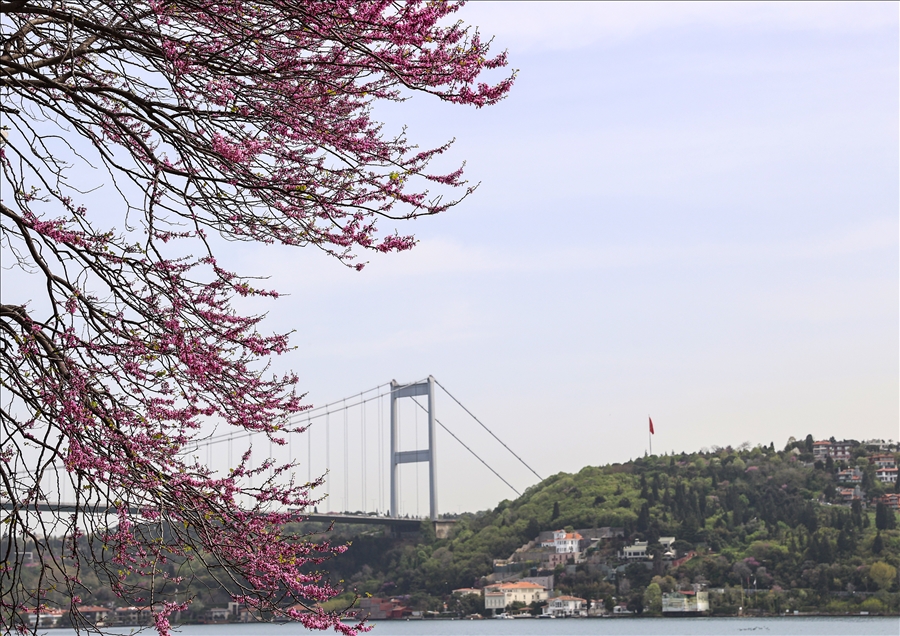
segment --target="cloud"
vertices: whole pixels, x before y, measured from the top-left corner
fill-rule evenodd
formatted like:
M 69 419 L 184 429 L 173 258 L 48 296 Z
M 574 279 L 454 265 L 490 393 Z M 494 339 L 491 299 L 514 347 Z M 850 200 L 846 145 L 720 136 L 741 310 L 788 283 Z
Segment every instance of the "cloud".
M 498 46 L 518 50 L 570 50 L 593 45 L 598 42 L 614 43 L 662 30 L 696 26 L 718 28 L 755 28 L 800 31 L 863 32 L 886 28 L 896 29 L 898 22 L 898 6 L 894 3 L 627 3 L 542 2 L 520 3 L 479 2 L 468 4 L 459 16 L 468 23 L 478 25 L 483 34 L 496 36 Z
M 376 278 L 419 277 L 434 275 L 515 272 L 519 273 L 635 267 L 665 263 L 722 265 L 748 261 L 766 261 L 770 262 L 830 259 L 877 250 L 897 248 L 900 229 L 897 220 L 885 218 L 853 227 L 795 239 L 769 242 L 714 242 L 666 244 L 586 245 L 528 251 L 490 248 L 477 245 L 464 245 L 445 239 L 427 240 L 411 252 L 372 264 L 371 275 Z

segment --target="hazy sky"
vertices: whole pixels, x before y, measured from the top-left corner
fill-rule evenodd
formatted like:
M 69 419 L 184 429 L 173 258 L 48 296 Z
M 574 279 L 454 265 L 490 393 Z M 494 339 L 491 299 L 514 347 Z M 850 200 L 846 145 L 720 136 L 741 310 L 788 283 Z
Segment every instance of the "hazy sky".
M 410 137 L 425 146 L 457 138 L 446 165 L 466 159 L 469 178 L 482 183 L 476 194 L 445 215 L 412 223 L 420 243 L 413 252 L 374 259 L 362 273 L 347 271 L 314 251 L 278 253 L 267 247 L 243 254 L 246 268 L 273 271 L 273 286 L 293 294 L 271 306 L 271 326 L 296 328 L 298 351 L 289 358 L 313 404 L 321 404 L 395 378 L 403 383 L 433 374 L 542 475 L 642 456 L 647 447 L 647 415 L 655 422 L 654 452 L 750 442 L 783 445 L 789 436 L 898 438 L 898 4 L 629 5 L 475 3 L 458 13 L 508 51 L 519 76 L 511 95 L 501 105 L 480 111 L 442 105 L 424 96 L 382 111 L 392 129 L 408 123 Z M 513 493 L 441 434 L 440 507 L 449 511 L 484 508 Z M 536 481 L 439 396 L 439 414 L 520 489 Z
M 506 101 L 482 111 L 442 104 L 426 95 L 378 110 L 390 132 L 408 124 L 408 137 L 426 147 L 457 139 L 440 165 L 451 169 L 466 160 L 468 178 L 482 184 L 475 194 L 448 213 L 396 227 L 402 233 L 415 232 L 421 243 L 409 253 L 375 258 L 360 274 L 315 251 L 233 245 L 221 260 L 243 273 L 271 276 L 270 285 L 290 296 L 253 307 L 269 312 L 269 330 L 295 330 L 296 351 L 275 361 L 275 369 L 294 368 L 311 404 L 320 405 L 392 380 L 409 382 L 432 374 L 543 476 L 638 457 L 647 450 L 647 416 L 656 424 L 655 453 L 748 443 L 784 444 L 789 436 L 897 438 L 900 395 L 900 239 L 898 4 L 611 4 L 470 3 L 457 14 L 508 51 L 519 78 Z M 515 494 L 440 431 L 440 511 L 481 510 Z M 344 457 L 354 475 L 361 469 L 361 413 L 351 413 L 346 422 L 351 444 L 344 455 L 342 414 L 332 418 L 330 459 L 325 462 L 323 426 L 313 430 L 312 474 L 332 468 L 329 509 L 362 508 L 360 480 L 343 489 Z M 537 481 L 443 395 L 438 395 L 438 417 L 521 491 Z M 367 508 L 384 507 L 386 440 L 377 441 L 377 412 L 367 411 Z M 427 512 L 425 473 L 406 466 L 402 512 Z M 405 410 L 403 449 L 424 443 L 424 419 Z M 308 455 L 304 438 L 291 445 L 302 462 Z

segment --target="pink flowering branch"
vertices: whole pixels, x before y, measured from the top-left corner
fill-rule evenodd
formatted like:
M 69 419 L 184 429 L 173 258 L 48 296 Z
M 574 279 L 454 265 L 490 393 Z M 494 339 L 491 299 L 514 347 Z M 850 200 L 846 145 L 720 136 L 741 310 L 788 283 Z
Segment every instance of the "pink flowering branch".
M 5 538 L 0 552 L 0 620 L 5 631 L 28 629 L 24 614 L 51 601 L 67 605 L 75 627 L 92 627 L 76 608 L 88 590 L 87 575 L 98 576 L 124 601 L 152 606 L 160 635 L 191 599 L 175 598 L 173 589 L 198 572 L 206 573 L 252 611 L 301 620 L 306 626 L 350 635 L 366 626 L 344 624 L 341 612 L 325 613 L 318 604 L 339 594 L 318 567 L 346 549 L 292 530 L 301 510 L 316 504 L 319 481 L 294 482 L 294 464 L 251 466 L 248 454 L 224 477 L 189 457 L 204 422 L 265 434 L 274 444 L 284 443 L 287 418 L 304 410 L 295 375 L 271 376 L 266 363 L 291 349 L 287 334 L 264 335 L 260 318 L 235 311 L 234 298 L 279 296 L 219 263 L 208 237 L 319 248 L 359 270 L 365 251 L 392 252 L 413 248 L 415 238 L 379 224 L 444 212 L 472 192 L 460 168 L 441 175 L 429 172 L 430 161 L 450 148 L 419 149 L 402 134 L 389 137 L 371 114 L 376 100 L 400 101 L 419 91 L 448 102 L 483 107 L 504 98 L 515 74 L 486 84 L 482 73 L 506 66 L 506 54 L 493 55 L 479 34 L 451 17 L 462 5 L 450 2 L 235 0 L 88 0 L 70 3 L 20 0 L 0 3 L 0 81 L 4 138 L 0 151 L 0 247 L 5 268 L 16 267 L 34 282 L 19 299 L 4 293 L 0 311 L 0 498 L 12 508 L 3 512 Z M 61 472 L 76 494 L 74 513 L 39 513 L 47 477 Z M 102 214 L 88 209 L 82 175 L 99 166 L 116 192 L 104 196 Z M 24 564 L 15 555 L 32 549 L 41 565 L 38 587 L 22 585 Z M 103 223 L 114 217 L 123 221 L 124 231 Z

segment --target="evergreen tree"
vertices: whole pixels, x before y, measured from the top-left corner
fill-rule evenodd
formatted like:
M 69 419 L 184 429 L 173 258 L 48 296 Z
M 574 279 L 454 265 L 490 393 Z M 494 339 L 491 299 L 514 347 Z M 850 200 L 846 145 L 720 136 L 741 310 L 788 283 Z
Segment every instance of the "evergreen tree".
M 872 545 L 872 550 L 873 554 L 879 555 L 884 550 L 884 544 L 880 530 L 876 535 Z
M 804 444 L 805 449 L 807 452 L 812 453 L 814 449 L 814 439 L 812 435 L 808 434 L 805 439 Z
M 876 528 L 880 531 L 881 530 L 887 529 L 887 521 L 886 508 L 887 508 L 883 502 L 878 502 L 876 506 L 875 521 Z
M 649 506 L 646 502 L 642 504 L 637 521 L 637 530 L 642 533 L 647 531 L 649 527 L 650 519 L 650 515 Z

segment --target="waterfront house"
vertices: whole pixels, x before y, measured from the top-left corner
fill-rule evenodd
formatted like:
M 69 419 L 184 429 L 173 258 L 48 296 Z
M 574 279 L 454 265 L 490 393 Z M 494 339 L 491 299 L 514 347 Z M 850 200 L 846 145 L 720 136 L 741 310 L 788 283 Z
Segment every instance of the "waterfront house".
M 43 609 L 37 609 L 29 610 L 27 614 L 29 625 L 32 630 L 36 628 L 52 628 L 57 626 L 64 613 L 62 610 L 45 608 Z
M 503 611 L 514 602 L 518 601 L 525 605 L 529 605 L 534 602 L 547 599 L 548 594 L 545 587 L 535 583 L 524 581 L 520 581 L 512 583 L 503 583 L 485 586 L 484 591 L 485 609 L 494 611 L 498 610 Z
M 555 617 L 564 617 L 587 616 L 587 603 L 585 599 L 572 596 L 563 595 L 550 599 L 548 603 L 542 610 L 543 614 Z

